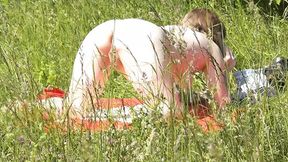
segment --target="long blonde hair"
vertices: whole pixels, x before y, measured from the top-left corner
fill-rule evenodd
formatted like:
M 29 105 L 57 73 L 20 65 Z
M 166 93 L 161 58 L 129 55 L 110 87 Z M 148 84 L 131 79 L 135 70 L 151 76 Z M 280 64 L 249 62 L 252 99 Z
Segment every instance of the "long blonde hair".
M 181 23 L 181 25 L 185 26 L 186 27 L 193 28 L 201 32 L 208 34 L 208 36 L 212 36 L 213 41 L 218 45 L 221 51 L 223 56 L 224 56 L 224 40 L 226 36 L 226 30 L 224 25 L 220 20 L 217 14 L 214 12 L 208 9 L 198 8 L 196 8 L 186 14 L 183 19 Z

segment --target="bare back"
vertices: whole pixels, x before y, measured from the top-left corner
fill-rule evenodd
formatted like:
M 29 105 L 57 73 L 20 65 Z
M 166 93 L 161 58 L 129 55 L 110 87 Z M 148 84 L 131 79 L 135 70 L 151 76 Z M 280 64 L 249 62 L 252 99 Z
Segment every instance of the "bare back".
M 137 91 L 145 97 L 151 94 L 157 98 L 164 96 L 165 103 L 171 106 L 172 102 L 176 102 L 176 107 L 184 107 L 173 90 L 173 85 L 179 75 L 189 72 L 193 74 L 194 72 L 199 71 L 205 73 L 209 87 L 215 87 L 217 90 L 214 97 L 221 107 L 227 102 L 221 98 L 228 98 L 228 91 L 225 82 L 225 77 L 219 73 L 225 66 L 218 46 L 203 34 L 184 27 L 172 26 L 160 27 L 152 23 L 138 19 L 125 19 L 123 20 L 111 20 L 103 23 L 94 28 L 85 38 L 77 54 L 74 64 L 72 78 L 69 90 L 69 100 L 74 108 L 79 111 L 88 105 L 84 103 L 92 104 L 87 101 L 96 96 L 94 91 L 103 88 L 109 74 L 109 69 L 113 66 L 130 80 Z M 220 66 L 215 67 L 215 63 Z M 175 38 L 171 39 L 174 34 Z

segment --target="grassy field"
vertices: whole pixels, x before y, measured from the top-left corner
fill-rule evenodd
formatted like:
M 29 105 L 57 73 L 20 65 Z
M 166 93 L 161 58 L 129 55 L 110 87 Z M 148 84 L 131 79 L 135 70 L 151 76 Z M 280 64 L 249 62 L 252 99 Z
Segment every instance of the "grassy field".
M 56 129 L 46 133 L 43 128 L 44 123 L 41 117 L 42 108 L 35 104 L 23 105 L 22 111 L 16 110 L 20 108 L 13 101 L 19 100 L 31 103 L 35 100 L 35 96 L 47 85 L 57 86 L 67 91 L 69 85 L 73 61 L 79 46 L 87 33 L 98 24 L 113 18 L 141 18 L 159 25 L 177 24 L 186 13 L 195 7 L 205 7 L 215 10 L 224 22 L 226 26 L 228 36 L 226 42 L 233 50 L 237 58 L 237 65 L 234 71 L 247 68 L 258 68 L 268 64 L 276 56 L 288 56 L 288 22 L 279 15 L 275 15 L 271 12 L 263 12 L 253 3 L 240 3 L 240 1 L 221 1 L 213 0 L 209 1 L 197 0 L 161 0 L 157 1 L 123 0 L 111 1 L 107 0 L 87 1 L 46 0 L 38 1 L 16 1 L 0 0 L 0 107 L 5 106 L 8 111 L 0 111 L 0 153 L 1 161 L 128 161 L 288 161 L 288 93 L 284 92 L 275 97 L 269 99 L 265 98 L 261 102 L 254 105 L 244 104 L 239 105 L 235 104 L 230 105 L 217 117 L 227 126 L 221 131 L 217 132 L 203 133 L 192 118 L 188 118 L 187 121 L 168 124 L 153 116 L 134 122 L 132 130 L 117 131 L 112 128 L 108 131 L 96 133 L 76 131 L 69 131 L 65 133 Z M 123 80 L 123 77 L 115 76 L 110 81 L 105 93 L 108 97 L 131 97 L 131 88 L 125 88 L 131 85 Z M 230 113 L 240 107 L 245 110 L 238 118 L 236 123 L 231 121 Z

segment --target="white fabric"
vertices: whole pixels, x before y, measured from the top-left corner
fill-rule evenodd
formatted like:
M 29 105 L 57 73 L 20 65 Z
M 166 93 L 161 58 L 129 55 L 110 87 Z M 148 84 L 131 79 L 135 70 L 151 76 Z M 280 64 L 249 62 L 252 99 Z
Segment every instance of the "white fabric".
M 264 74 L 264 70 L 262 69 L 246 69 L 244 70 L 238 71 L 234 73 L 235 79 L 236 77 L 237 88 L 236 99 L 238 100 L 242 100 L 247 97 L 251 97 L 249 98 L 254 102 L 258 100 L 259 100 L 259 94 L 263 95 L 262 94 L 266 91 L 268 96 L 272 96 L 275 95 L 275 91 L 269 84 L 265 75 Z

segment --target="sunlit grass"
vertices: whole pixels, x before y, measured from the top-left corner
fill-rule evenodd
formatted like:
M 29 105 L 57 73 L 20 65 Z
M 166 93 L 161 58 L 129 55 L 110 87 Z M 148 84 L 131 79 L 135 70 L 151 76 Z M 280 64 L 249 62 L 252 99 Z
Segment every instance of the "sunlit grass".
M 42 115 L 43 109 L 38 105 L 33 103 L 37 94 L 46 86 L 51 85 L 67 90 L 70 80 L 73 61 L 79 46 L 87 33 L 98 24 L 107 20 L 115 18 L 143 18 L 159 25 L 177 24 L 188 11 L 196 7 L 208 7 L 216 11 L 224 22 L 227 28 L 228 37 L 226 42 L 233 50 L 237 58 L 238 64 L 234 70 L 249 68 L 258 68 L 268 64 L 276 56 L 288 56 L 288 27 L 287 20 L 282 20 L 281 17 L 266 16 L 254 5 L 244 6 L 244 4 L 214 1 L 204 2 L 199 0 L 193 1 L 178 0 L 144 1 L 133 0 L 129 1 L 108 1 L 104 0 L 90 1 L 50 1 L 46 0 L 34 2 L 22 1 L 11 2 L 2 0 L 0 6 L 0 106 L 5 105 L 8 111 L 0 111 L 0 145 L 1 161 L 22 161 L 27 160 L 52 161 L 56 160 L 71 161 L 77 160 L 84 161 L 206 161 L 288 161 L 288 105 L 288 92 L 283 93 L 276 97 L 264 100 L 254 105 L 238 104 L 229 105 L 217 118 L 225 124 L 225 129 L 219 132 L 203 133 L 192 118 L 188 118 L 186 122 L 165 123 L 156 115 L 143 118 L 134 122 L 132 130 L 117 131 L 112 128 L 108 131 L 95 133 L 70 130 L 64 132 L 53 128 L 46 134 Z M 115 74 L 106 87 L 105 97 L 130 97 L 135 95 L 129 83 L 122 77 Z M 28 102 L 27 106 L 20 106 L 25 111 L 17 111 L 16 100 Z M 231 113 L 237 109 L 243 111 L 238 116 L 235 121 L 231 119 Z

